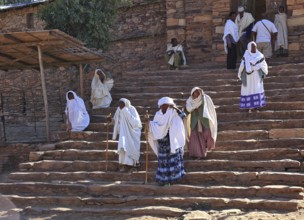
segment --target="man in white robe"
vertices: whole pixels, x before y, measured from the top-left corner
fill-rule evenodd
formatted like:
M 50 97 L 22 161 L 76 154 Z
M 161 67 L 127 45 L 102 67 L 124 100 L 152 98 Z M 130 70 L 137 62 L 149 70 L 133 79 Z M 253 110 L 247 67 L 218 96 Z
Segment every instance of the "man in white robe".
M 238 9 L 238 14 L 236 18 L 236 23 L 238 27 L 239 32 L 240 44 L 240 54 L 242 57 L 247 47 L 248 42 L 250 41 L 251 31 L 255 20 L 250 12 L 245 12 L 245 10 L 243 6 L 239 6 Z
M 82 131 L 88 126 L 90 122 L 90 118 L 87 112 L 84 102 L 81 98 L 77 96 L 75 92 L 71 91 L 70 91 L 66 93 L 66 97 L 67 103 L 65 113 L 66 113 L 67 121 L 67 131 L 74 131 L 72 132 L 78 131 Z
M 229 18 L 226 22 L 224 29 L 224 37 L 223 35 L 224 47 L 225 51 L 227 54 L 227 69 L 234 69 L 236 68 L 237 54 L 237 43 L 239 40 L 238 30 L 238 26 L 235 24 L 236 14 L 235 12 L 230 12 L 229 17 Z
M 275 50 L 277 55 L 280 56 L 288 55 L 288 36 L 287 19 L 287 15 L 286 15 L 284 6 L 281 6 L 280 5 L 278 14 L 275 15 L 275 18 L 274 23 L 278 31 L 277 36 L 277 38 L 275 44 Z
M 264 77 L 268 74 L 268 66 L 265 60 L 264 56 L 261 52 L 257 50 L 257 45 L 253 41 L 248 44 L 248 48 L 245 53 L 240 65 L 238 73 L 238 78 L 242 81 L 240 103 L 240 109 L 248 109 L 250 113 L 254 109 L 258 110 L 260 108 L 266 105 L 266 99 L 264 90 L 263 81 Z
M 140 118 L 137 111 L 135 107 L 131 105 L 130 100 L 123 98 L 119 102 L 119 107 L 118 107 L 114 116 L 114 123 L 113 140 L 117 139 L 117 135 L 119 135 L 118 145 L 119 163 L 121 166 L 120 171 L 123 172 L 127 170 L 127 166 L 134 167 L 139 166 L 140 148 L 140 140 L 142 125 Z
M 111 79 L 107 78 L 104 72 L 100 69 L 96 69 L 94 77 L 91 84 L 91 98 L 90 100 L 93 106 L 93 109 L 104 108 L 105 108 L 109 107 L 112 101 L 112 97 L 111 96 L 110 91 L 113 86 L 114 81 Z

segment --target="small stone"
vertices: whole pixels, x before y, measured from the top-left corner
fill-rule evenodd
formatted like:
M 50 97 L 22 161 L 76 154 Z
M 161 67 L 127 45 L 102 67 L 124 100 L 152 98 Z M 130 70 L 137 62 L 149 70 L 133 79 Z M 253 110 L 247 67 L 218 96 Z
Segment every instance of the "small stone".
M 212 219 L 210 215 L 206 212 L 200 211 L 194 211 L 192 212 L 191 212 L 187 214 L 186 213 L 183 217 L 184 220 L 210 220 Z

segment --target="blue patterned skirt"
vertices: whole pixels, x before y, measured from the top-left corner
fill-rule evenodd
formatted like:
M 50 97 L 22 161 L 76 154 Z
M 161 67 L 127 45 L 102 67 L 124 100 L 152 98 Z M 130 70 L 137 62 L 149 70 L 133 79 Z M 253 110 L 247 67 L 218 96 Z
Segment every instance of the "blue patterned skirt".
M 158 165 L 156 175 L 156 180 L 157 182 L 166 184 L 167 183 L 172 183 L 177 181 L 182 178 L 185 174 L 183 158 L 183 153 L 181 149 L 177 149 L 179 150 L 174 154 L 171 154 L 170 142 L 169 133 L 162 139 L 158 140 L 159 147 L 158 152 Z

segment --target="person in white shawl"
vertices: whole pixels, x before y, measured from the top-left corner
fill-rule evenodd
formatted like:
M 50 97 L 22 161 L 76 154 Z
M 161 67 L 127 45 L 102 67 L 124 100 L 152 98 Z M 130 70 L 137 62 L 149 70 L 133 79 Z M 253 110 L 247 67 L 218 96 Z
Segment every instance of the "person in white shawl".
M 66 92 L 66 97 L 67 103 L 65 113 L 66 113 L 67 121 L 67 131 L 74 131 L 72 132 L 79 131 L 83 131 L 88 126 L 90 122 L 90 118 L 86 109 L 84 102 L 81 98 L 77 96 L 75 92 L 71 91 Z
M 186 103 L 186 109 L 189 114 L 187 122 L 187 128 L 189 139 L 188 147 L 189 155 L 192 157 L 199 159 L 203 158 L 207 156 L 207 151 L 210 151 L 215 148 L 215 144 L 217 137 L 217 116 L 213 102 L 210 96 L 206 95 L 201 88 L 195 87 L 191 90 L 191 94 Z
M 236 14 L 235 12 L 230 12 L 229 17 L 229 18 L 226 22 L 224 29 L 224 37 L 223 35 L 224 47 L 225 51 L 227 54 L 227 69 L 234 69 L 236 68 L 237 56 L 237 43 L 239 40 L 238 30 L 238 26 L 235 24 Z
M 236 18 L 236 23 L 238 27 L 239 33 L 240 51 L 240 55 L 243 56 L 245 51 L 247 47 L 248 42 L 250 41 L 251 33 L 255 19 L 253 17 L 251 13 L 247 12 L 245 12 L 245 8 L 243 6 L 239 6 L 238 9 L 238 14 Z
M 162 97 L 158 102 L 158 107 L 161 109 L 155 113 L 154 120 L 149 123 L 149 129 L 148 140 L 151 147 L 158 158 L 158 165 L 156 175 L 156 181 L 161 185 L 169 185 L 181 179 L 185 175 L 183 157 L 184 148 L 186 139 L 185 135 L 185 131 L 182 118 L 185 117 L 185 113 L 178 109 L 176 107 L 173 100 L 169 97 Z
M 104 108 L 105 108 L 109 107 L 112 101 L 112 97 L 111 96 L 110 91 L 113 86 L 114 81 L 111 79 L 107 78 L 104 72 L 100 69 L 96 69 L 95 72 L 94 77 L 91 84 L 91 98 L 90 100 L 93 106 L 93 109 Z
M 248 47 L 242 60 L 239 69 L 238 74 L 238 78 L 242 81 L 240 103 L 240 109 L 249 109 L 249 113 L 253 109 L 259 110 L 257 109 L 266 105 L 266 99 L 264 89 L 263 81 L 264 77 L 268 74 L 268 66 L 265 60 L 264 56 L 261 52 L 257 50 L 257 46 L 255 42 L 251 41 L 248 45 Z
M 134 167 L 139 166 L 140 148 L 140 140 L 142 125 L 139 115 L 135 107 L 131 105 L 131 102 L 127 99 L 121 98 L 119 102 L 119 106 L 116 111 L 114 117 L 114 121 L 113 140 L 116 140 L 117 136 L 119 135 L 118 145 L 119 163 L 121 166 L 120 171 L 127 171 L 127 166 Z
M 172 69 L 178 69 L 182 64 L 185 65 L 186 65 L 186 57 L 185 57 L 182 45 L 178 44 L 178 42 L 176 38 L 172 38 L 170 43 L 167 46 L 165 57 L 166 62 L 169 64 L 171 70 Z
M 280 6 L 279 9 L 278 14 L 275 15 L 275 18 L 274 23 L 278 31 L 277 36 L 277 38 L 275 44 L 275 50 L 277 55 L 282 56 L 287 55 L 288 53 L 288 36 L 287 19 L 287 15 L 286 15 L 284 6 Z

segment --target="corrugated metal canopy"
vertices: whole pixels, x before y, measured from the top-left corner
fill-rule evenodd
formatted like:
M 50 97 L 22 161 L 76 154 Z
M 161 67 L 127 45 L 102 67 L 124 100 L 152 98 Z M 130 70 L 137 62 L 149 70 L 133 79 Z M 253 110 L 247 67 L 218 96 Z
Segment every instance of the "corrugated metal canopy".
M 45 67 L 64 66 L 74 64 L 81 64 L 101 61 L 104 57 L 102 55 L 85 47 L 85 44 L 74 38 L 59 30 L 47 30 L 43 31 L 15 32 L 0 34 L 0 70 L 17 69 L 22 69 L 39 68 L 38 50 L 38 45 L 40 46 L 42 53 L 43 63 Z

